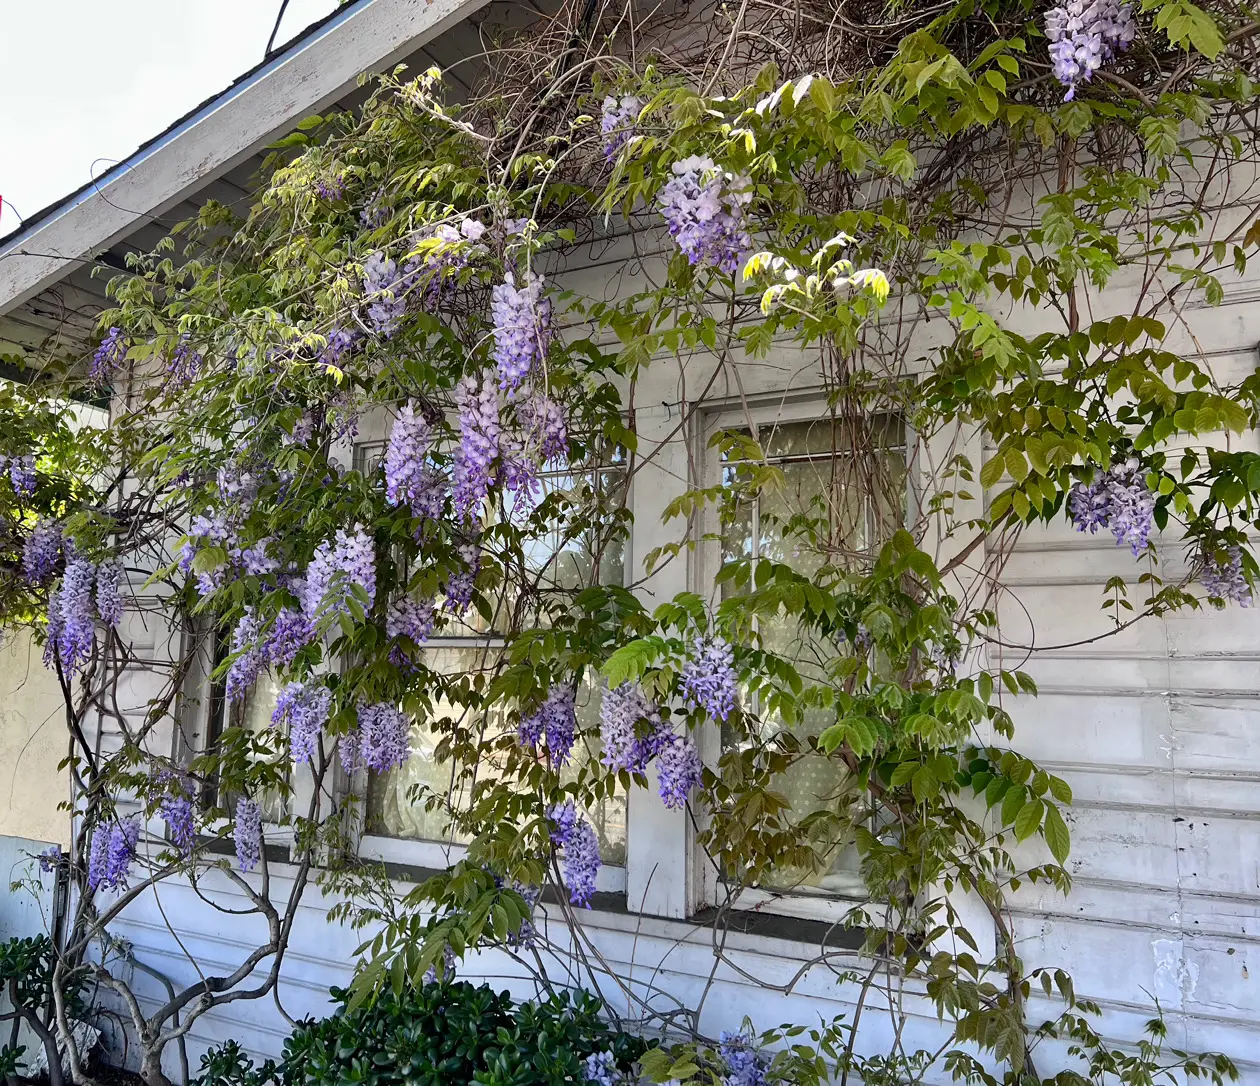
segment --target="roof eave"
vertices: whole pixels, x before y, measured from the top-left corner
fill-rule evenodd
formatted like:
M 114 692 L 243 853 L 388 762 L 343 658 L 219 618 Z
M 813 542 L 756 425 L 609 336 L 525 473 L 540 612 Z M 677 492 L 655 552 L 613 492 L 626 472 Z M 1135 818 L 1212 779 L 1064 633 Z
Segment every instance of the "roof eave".
M 33 225 L 0 243 L 0 316 L 66 276 L 85 259 L 119 241 L 146 219 L 163 214 L 211 181 L 217 179 L 291 130 L 296 122 L 332 102 L 354 86 L 361 72 L 385 69 L 486 4 L 489 0 L 360 0 L 347 6 L 108 172 L 93 185 L 68 198 Z

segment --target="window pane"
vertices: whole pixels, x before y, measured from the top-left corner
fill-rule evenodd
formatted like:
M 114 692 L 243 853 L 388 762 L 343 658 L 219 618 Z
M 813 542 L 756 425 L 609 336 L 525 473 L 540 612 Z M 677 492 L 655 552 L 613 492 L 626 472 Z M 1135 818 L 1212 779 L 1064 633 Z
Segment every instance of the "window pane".
M 209 745 L 212 750 L 222 739 L 226 727 L 242 730 L 263 739 L 271 753 L 259 756 L 277 765 L 284 756 L 281 745 L 278 741 L 266 742 L 271 735 L 271 721 L 279 691 L 279 684 L 269 672 L 264 672 L 249 691 L 243 703 L 228 706 L 228 719 L 225 725 L 223 717 L 226 703 L 221 682 L 214 696 L 214 707 L 209 736 Z M 280 822 L 288 813 L 287 800 L 282 794 L 273 791 L 254 796 L 261 808 L 265 822 Z M 230 811 L 234 809 L 239 796 L 225 791 L 221 796 L 217 780 L 207 784 L 205 803 L 221 806 Z
M 788 565 L 806 575 L 814 575 L 825 563 L 842 567 L 870 552 L 903 522 L 904 460 L 893 423 L 883 421 L 868 426 L 859 443 L 839 419 L 763 427 L 758 434 L 768 461 L 781 469 L 784 485 L 741 505 L 723 538 L 724 559 L 763 557 Z M 838 806 L 848 799 L 852 785 L 838 763 L 821 756 L 806 756 L 795 763 L 775 784 L 788 797 L 796 819 L 815 811 Z M 792 659 L 803 675 L 822 682 L 828 661 L 850 648 L 825 640 L 784 615 L 758 619 L 757 629 L 767 649 Z M 853 891 L 859 887 L 857 851 L 848 840 L 837 840 L 826 856 L 827 867 L 821 874 L 783 868 L 763 884 L 769 888 L 829 892 Z M 817 735 L 834 720 L 818 710 L 808 713 L 793 729 L 803 738 Z M 784 726 L 779 719 L 761 716 L 762 738 L 768 738 Z M 723 746 L 729 748 L 738 741 L 733 729 L 724 731 Z M 743 699 L 754 715 L 761 711 L 754 698 Z M 724 472 L 733 473 L 739 466 L 728 463 Z M 728 581 L 723 595 L 733 594 Z

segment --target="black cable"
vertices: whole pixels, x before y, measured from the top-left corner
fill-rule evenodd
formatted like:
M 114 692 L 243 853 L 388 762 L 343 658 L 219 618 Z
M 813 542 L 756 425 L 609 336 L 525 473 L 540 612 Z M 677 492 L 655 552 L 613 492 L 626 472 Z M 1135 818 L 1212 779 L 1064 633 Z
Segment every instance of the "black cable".
M 268 40 L 263 59 L 265 60 L 270 57 L 273 51 L 274 44 L 280 28 L 282 20 L 290 0 L 281 0 L 280 7 L 270 36 Z

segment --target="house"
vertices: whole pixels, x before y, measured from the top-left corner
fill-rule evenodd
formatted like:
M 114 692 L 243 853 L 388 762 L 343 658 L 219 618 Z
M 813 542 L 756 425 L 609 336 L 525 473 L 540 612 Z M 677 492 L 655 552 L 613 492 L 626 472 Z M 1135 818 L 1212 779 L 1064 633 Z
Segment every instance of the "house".
M 1249 971 L 1260 965 L 1260 725 L 1255 611 L 1185 612 L 1148 620 L 1096 644 L 1112 621 L 1098 606 L 1108 579 L 1131 570 L 1131 557 L 1107 536 L 1080 535 L 1063 525 L 1024 533 L 1008 557 L 1000 606 L 1006 648 L 991 647 L 994 666 L 1024 666 L 1038 681 L 1040 696 L 1017 703 L 1020 748 L 1071 783 L 1074 890 L 1065 900 L 1037 886 L 1020 892 L 1012 908 L 1019 951 L 1029 966 L 1045 960 L 1070 970 L 1079 992 L 1103 1005 L 1108 1037 L 1135 1038 L 1157 1002 L 1169 1018 L 1176 1047 L 1221 1050 L 1238 1059 L 1248 1081 L 1260 1082 L 1260 997 Z M 0 344 L 88 343 L 104 291 L 90 264 L 121 268 L 128 252 L 145 251 L 208 198 L 241 205 L 265 147 L 306 116 L 335 104 L 354 105 L 356 76 L 405 60 L 413 71 L 435 63 L 461 77 L 458 62 L 479 52 L 478 24 L 512 17 L 508 9 L 471 0 L 358 0 L 343 7 L 86 188 L 34 217 L 0 244 Z M 720 961 L 714 949 L 714 887 L 696 853 L 685 813 L 666 809 L 652 792 L 635 791 L 605 810 L 600 896 L 582 921 L 586 935 L 608 961 L 683 1006 L 702 1006 L 701 1026 L 713 1035 L 750 1017 L 758 1028 L 854 1013 L 853 990 L 835 974 L 859 963 L 851 944 L 820 946 L 861 888 L 843 856 L 810 892 L 768 889 L 742 897 Z M 666 371 L 645 385 L 637 413 L 639 439 L 658 453 L 633 482 L 629 496 L 636 526 L 624 567 L 640 573 L 646 556 L 679 533 L 661 514 L 691 480 L 721 481 L 706 436 L 717 425 L 773 425 L 785 440 L 774 458 L 789 473 L 824 403 L 817 383 L 792 360 L 770 357 L 698 417 L 684 416 L 677 372 Z M 359 935 L 326 920 L 327 901 L 307 893 L 275 1001 L 238 1002 L 200 1020 L 190 1039 L 191 1050 L 234 1037 L 259 1054 L 276 1054 L 293 1017 L 323 1012 L 329 985 L 348 981 Z M 131 908 L 119 928 L 138 960 L 180 983 L 195 977 L 189 955 L 210 969 L 232 968 L 253 936 L 184 884 L 169 883 Z M 400 882 L 458 853 L 407 800 L 406 785 L 430 772 L 422 741 L 405 771 L 369 791 L 360 855 L 385 862 Z M 1231 283 L 1221 309 L 1185 311 L 1202 353 L 1222 376 L 1252 372 L 1260 336 L 1254 280 Z M 650 265 L 661 242 L 616 236 L 555 274 L 593 281 Z M 703 550 L 694 560 L 665 564 L 638 588 L 650 600 L 713 587 Z M 164 731 L 173 752 L 210 741 L 215 727 L 211 698 L 203 696 Z M 908 1047 L 931 1037 L 936 1017 L 920 993 L 907 991 Z M 178 633 L 150 613 L 140 634 L 156 662 Z M 370 463 L 386 433 L 369 419 L 349 454 Z M 465 976 L 510 976 L 510 965 L 489 952 L 464 964 Z M 868 1010 L 863 1026 L 873 1047 L 889 1039 L 891 1018 Z M 285 889 L 283 841 L 278 847 L 273 885 Z M 51 766 L 41 765 L 51 793 L 64 794 Z M 466 642 L 433 644 L 456 659 Z

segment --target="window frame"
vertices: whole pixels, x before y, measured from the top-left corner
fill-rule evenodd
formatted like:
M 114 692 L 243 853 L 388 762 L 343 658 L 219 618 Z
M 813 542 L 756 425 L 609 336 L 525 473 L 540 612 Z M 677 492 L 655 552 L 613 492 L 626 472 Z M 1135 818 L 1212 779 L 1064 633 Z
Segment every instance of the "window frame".
M 765 428 L 829 421 L 825 393 L 815 390 L 792 395 L 776 394 L 712 404 L 701 414 L 694 432 L 693 454 L 698 464 L 703 488 L 721 486 L 723 463 L 720 453 L 709 442 L 719 430 L 753 430 L 756 440 L 763 440 Z M 731 899 L 713 861 L 697 847 L 692 858 L 702 907 L 728 906 L 739 911 L 754 911 L 805 920 L 837 922 L 869 903 L 869 897 L 858 875 L 843 890 L 823 890 L 744 888 Z M 690 567 L 691 589 L 703 597 L 711 607 L 720 602 L 721 589 L 715 578 L 723 563 L 721 544 L 717 538 L 705 538 L 696 546 L 696 558 Z M 888 448 L 902 450 L 904 463 L 905 510 L 915 497 L 910 452 L 912 436 L 908 421 L 891 411 L 871 414 L 872 420 L 886 420 L 891 432 L 901 440 Z M 721 727 L 709 720 L 695 738 L 705 764 L 714 767 L 722 750 Z M 716 536 L 719 528 L 712 505 L 706 507 L 700 527 L 703 536 Z M 796 458 L 786 456 L 770 459 L 789 461 Z

